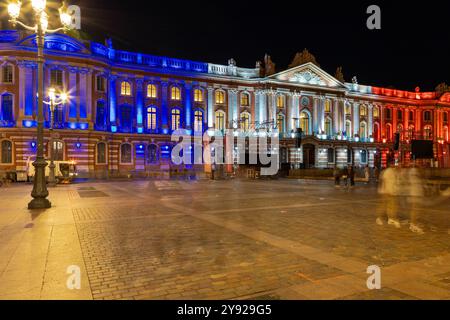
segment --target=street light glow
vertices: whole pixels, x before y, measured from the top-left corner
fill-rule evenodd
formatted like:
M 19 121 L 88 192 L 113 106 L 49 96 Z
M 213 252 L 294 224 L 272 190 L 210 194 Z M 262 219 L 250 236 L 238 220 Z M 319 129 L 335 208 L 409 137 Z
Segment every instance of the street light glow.
M 46 0 L 33 0 L 31 1 L 33 9 L 38 13 L 40 13 L 45 10 L 46 4 Z
M 70 26 L 70 25 L 72 21 L 72 17 L 66 12 L 61 12 L 60 15 L 60 19 L 63 26 L 66 27 Z
M 19 2 L 13 2 L 8 5 L 8 12 L 11 18 L 14 20 L 18 18 L 20 14 L 21 4 L 20 0 Z
M 40 19 L 41 26 L 44 33 L 47 31 L 48 27 L 48 15 L 44 12 L 42 12 Z

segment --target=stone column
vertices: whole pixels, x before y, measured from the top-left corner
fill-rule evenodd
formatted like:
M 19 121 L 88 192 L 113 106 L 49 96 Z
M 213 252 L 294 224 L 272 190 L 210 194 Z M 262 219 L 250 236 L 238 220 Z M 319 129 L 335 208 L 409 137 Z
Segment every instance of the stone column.
M 325 131 L 325 104 L 325 99 L 322 95 L 319 99 L 318 108 L 318 114 L 319 128 L 319 132 L 321 133 Z
M 338 99 L 333 99 L 332 101 L 332 105 L 333 123 L 333 134 L 337 134 L 340 130 L 339 121 L 339 103 Z
M 319 133 L 319 97 L 313 97 L 313 111 L 312 115 L 313 133 L 312 133 L 313 135 Z
M 237 93 L 239 92 L 235 89 L 229 89 L 228 92 L 228 113 L 227 118 L 229 119 L 229 123 L 231 127 L 240 127 L 237 123 L 238 119 L 239 119 L 238 114 Z
M 192 87 L 191 83 L 185 83 L 184 89 L 185 91 L 184 99 L 185 105 L 185 127 L 187 130 L 191 130 L 192 126 L 191 127 L 192 120 L 191 122 L 192 116 Z
M 298 128 L 300 127 L 300 119 L 299 121 L 300 115 L 300 109 L 299 102 L 300 94 L 296 92 L 295 91 L 292 95 L 292 108 L 291 113 L 292 111 L 292 117 L 297 119 L 292 122 L 294 131 Z
M 260 112 L 259 113 L 260 119 L 259 117 L 259 122 L 262 123 L 267 121 L 268 117 L 268 113 L 267 96 L 267 91 L 262 90 L 261 92 L 260 90 L 259 101 L 260 99 L 259 108 Z
M 214 88 L 212 87 L 208 87 L 207 90 L 207 108 L 208 124 L 208 128 L 214 128 L 215 117 L 214 114 Z
M 74 69 L 69 69 L 69 83 L 68 90 L 75 93 L 75 96 L 77 93 L 77 75 Z M 69 118 L 71 118 L 75 120 L 77 117 L 77 99 L 78 98 L 74 97 L 69 101 Z M 114 79 L 114 84 L 115 82 L 115 77 Z
M 87 72 L 83 70 L 79 74 L 79 118 L 85 120 L 86 120 L 87 116 Z
M 360 117 L 359 108 L 359 103 L 355 102 L 353 102 L 353 137 L 357 134 L 359 134 L 359 115 Z
M 167 81 L 162 81 L 161 84 L 161 117 L 162 133 L 167 134 L 169 129 L 168 114 L 168 92 L 169 86 Z
M 286 118 L 286 132 L 290 133 L 293 129 L 294 127 L 293 120 L 294 122 L 293 117 L 294 117 L 292 113 L 293 109 L 293 95 L 290 93 L 288 93 L 286 97 L 287 101 Z
M 374 105 L 370 104 L 368 106 L 368 137 L 370 138 L 373 134 L 373 106 Z
M 136 113 L 136 120 L 137 132 L 139 133 L 143 133 L 143 129 L 144 123 L 143 125 L 144 115 L 144 96 L 143 79 L 137 79 L 136 82 L 136 93 L 135 97 Z
M 109 101 L 109 114 L 110 124 L 113 132 L 117 125 L 117 104 L 116 83 L 117 77 L 113 75 L 110 75 L 108 83 Z M 72 107 L 71 109 L 71 115 L 72 113 Z

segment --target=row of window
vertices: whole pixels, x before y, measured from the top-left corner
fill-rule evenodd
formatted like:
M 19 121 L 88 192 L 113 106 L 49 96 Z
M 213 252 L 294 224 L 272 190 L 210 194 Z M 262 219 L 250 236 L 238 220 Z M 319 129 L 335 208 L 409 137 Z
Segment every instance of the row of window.
M 327 151 L 327 162 L 330 164 L 335 164 L 336 162 L 337 157 L 336 153 L 336 149 L 332 148 L 328 148 Z M 363 149 L 358 152 L 360 156 L 359 160 L 361 164 L 367 164 L 368 160 L 368 151 L 364 149 Z M 347 149 L 347 163 L 352 163 L 352 157 L 353 153 L 352 149 Z

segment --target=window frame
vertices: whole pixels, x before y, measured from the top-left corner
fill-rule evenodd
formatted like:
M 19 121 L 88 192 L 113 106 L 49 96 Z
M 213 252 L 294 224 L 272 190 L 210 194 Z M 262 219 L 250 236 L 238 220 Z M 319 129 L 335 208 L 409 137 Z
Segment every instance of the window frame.
M 50 72 L 50 86 L 56 88 L 63 88 L 65 83 L 64 75 L 64 71 L 60 69 L 51 69 Z M 54 80 L 53 72 L 54 73 L 56 73 L 55 78 Z M 58 79 L 58 75 L 62 76 L 61 77 L 61 79 Z M 61 82 L 59 85 L 58 81 L 61 80 Z
M 9 166 L 14 165 L 15 161 L 14 147 L 14 143 L 12 140 L 8 139 L 1 139 L 0 142 L 0 165 L 3 166 Z M 3 143 L 5 142 L 9 142 L 11 147 L 11 151 L 10 149 L 11 155 L 11 162 L 3 162 L 3 156 L 4 158 L 3 149 Z
M 179 101 L 183 100 L 181 98 L 182 95 L 181 92 L 181 88 L 178 86 L 172 86 L 170 92 L 170 100 L 173 101 Z
M 133 149 L 133 145 L 131 143 L 127 142 L 120 144 L 119 153 L 120 159 L 119 164 L 124 165 L 134 165 Z M 129 145 L 130 147 L 130 162 L 123 162 L 122 146 L 123 148 L 125 145 Z
M 226 104 L 226 96 L 225 91 L 219 89 L 215 91 L 214 98 L 214 103 L 217 104 L 222 105 Z M 218 101 L 218 95 L 220 95 L 221 99 L 220 100 L 222 101 Z
M 203 90 L 199 88 L 195 88 L 193 93 L 194 95 L 194 102 L 199 103 L 203 103 L 204 101 L 204 99 Z
M 151 99 L 157 99 L 158 97 L 158 90 L 157 85 L 153 83 L 148 83 L 146 89 L 146 98 Z
M 149 131 L 153 131 L 157 130 L 158 126 L 158 108 L 155 106 L 148 106 L 146 110 L 146 129 Z M 150 127 L 149 124 L 149 115 L 151 115 L 152 124 Z M 148 110 L 153 109 L 155 110 L 150 111 Z M 153 122 L 155 126 L 153 127 Z M 154 116 L 154 120 L 153 118 Z
M 15 67 L 14 65 L 10 63 L 7 63 L 2 66 L 1 83 L 4 84 L 8 84 L 10 85 L 15 83 Z M 5 69 L 7 68 L 11 68 L 11 81 L 4 81 L 5 79 Z
M 105 93 L 106 91 L 106 77 L 102 75 L 96 75 L 96 91 L 101 93 Z M 100 89 L 99 84 L 99 80 L 102 85 L 102 86 Z
M 97 165 L 108 165 L 108 145 L 107 143 L 103 141 L 98 141 L 96 145 L 95 163 Z M 104 153 L 105 162 L 99 162 L 99 150 L 98 148 L 100 144 L 102 144 L 105 146 Z
M 172 108 L 171 112 L 170 113 L 170 119 L 171 131 L 179 130 L 182 126 L 182 122 L 181 118 L 182 114 L 180 109 L 178 108 Z M 177 119 L 178 117 L 178 124 L 174 130 L 174 115 Z
M 126 97 L 132 97 L 132 86 L 130 82 L 131 81 L 125 80 L 120 82 L 120 95 Z M 128 88 L 127 86 L 128 84 Z

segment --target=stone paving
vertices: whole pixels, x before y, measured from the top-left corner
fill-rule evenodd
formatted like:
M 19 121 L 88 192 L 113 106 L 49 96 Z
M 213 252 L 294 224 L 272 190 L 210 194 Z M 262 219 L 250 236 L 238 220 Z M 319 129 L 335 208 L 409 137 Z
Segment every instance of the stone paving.
M 31 213 L 25 209 L 29 199 L 30 185 L 12 185 L 0 191 L 0 299 L 450 299 L 450 198 L 435 198 L 421 204 L 417 214 L 423 233 L 412 232 L 409 227 L 410 217 L 406 210 L 399 211 L 400 228 L 387 224 L 386 216 L 381 225 L 375 222 L 385 205 L 373 186 L 361 184 L 352 189 L 336 188 L 328 181 L 280 180 L 260 181 L 237 180 L 225 181 L 96 181 L 70 185 L 62 185 L 50 190 L 54 207 L 46 211 Z M 371 265 L 380 266 L 382 274 L 380 290 L 368 290 L 366 283 L 368 276 L 366 269 Z M 70 265 L 80 266 L 81 288 L 69 291 L 66 284 L 69 275 L 66 271 Z

